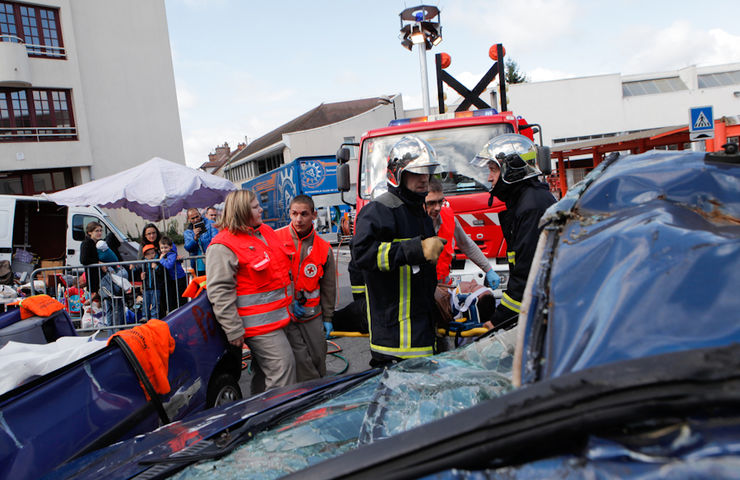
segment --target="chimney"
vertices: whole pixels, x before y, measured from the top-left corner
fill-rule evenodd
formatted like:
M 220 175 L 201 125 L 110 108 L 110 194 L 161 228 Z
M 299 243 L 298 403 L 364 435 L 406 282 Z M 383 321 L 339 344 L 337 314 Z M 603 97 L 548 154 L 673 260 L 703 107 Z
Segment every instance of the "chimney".
M 237 151 L 240 151 L 246 148 L 246 143 L 238 143 L 237 147 Z
M 231 153 L 229 145 L 225 142 L 223 146 L 220 146 L 216 147 L 215 151 L 215 155 L 224 157 L 228 157 Z

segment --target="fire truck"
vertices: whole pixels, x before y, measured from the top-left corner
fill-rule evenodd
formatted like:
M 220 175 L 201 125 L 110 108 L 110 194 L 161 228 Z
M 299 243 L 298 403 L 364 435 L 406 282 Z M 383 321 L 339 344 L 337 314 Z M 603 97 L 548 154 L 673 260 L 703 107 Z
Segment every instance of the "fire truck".
M 480 171 L 468 163 L 492 137 L 507 133 L 519 133 L 532 138 L 538 126 L 530 125 L 523 119 L 508 111 L 500 112 L 493 108 L 446 113 L 438 115 L 406 119 L 392 120 L 389 126 L 369 131 L 362 135 L 359 144 L 343 144 L 337 153 L 338 166 L 337 175 L 339 191 L 350 191 L 349 168 L 350 145 L 358 146 L 358 176 L 356 196 L 356 214 L 360 211 L 366 204 L 386 191 L 386 170 L 388 154 L 393 145 L 405 135 L 412 134 L 424 139 L 434 147 L 440 164 L 439 175 L 447 203 L 452 208 L 459 223 L 490 261 L 491 265 L 502 278 L 501 289 L 505 289 L 508 278 L 508 266 L 505 243 L 498 218 L 499 212 L 505 209 L 505 205 L 497 199 L 489 206 L 489 195 L 490 185 Z M 484 273 L 457 249 L 451 267 L 452 279 L 464 280 L 475 279 L 482 283 Z M 495 293 L 500 296 L 501 290 Z

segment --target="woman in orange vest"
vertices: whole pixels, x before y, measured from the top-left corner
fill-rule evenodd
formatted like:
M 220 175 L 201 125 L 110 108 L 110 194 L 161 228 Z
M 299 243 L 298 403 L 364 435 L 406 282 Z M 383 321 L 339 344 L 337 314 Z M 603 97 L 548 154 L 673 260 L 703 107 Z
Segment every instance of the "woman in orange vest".
M 251 351 L 254 375 L 251 384 L 251 394 L 259 393 L 271 388 L 293 384 L 296 380 L 294 356 L 283 328 L 290 322 L 289 307 L 293 299 L 293 294 L 290 276 L 290 257 L 273 230 L 262 222 L 262 210 L 254 192 L 238 189 L 227 196 L 219 228 L 221 232 L 213 239 L 206 252 L 207 295 L 212 304 L 216 318 L 222 327 L 230 344 L 241 349 L 245 341 Z

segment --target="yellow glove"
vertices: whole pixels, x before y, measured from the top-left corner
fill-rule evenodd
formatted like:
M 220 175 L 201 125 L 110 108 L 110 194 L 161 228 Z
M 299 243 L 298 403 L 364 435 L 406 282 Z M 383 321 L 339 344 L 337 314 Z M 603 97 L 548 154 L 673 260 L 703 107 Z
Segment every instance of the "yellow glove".
M 422 240 L 422 247 L 424 256 L 428 262 L 436 263 L 447 241 L 441 237 L 435 236 Z

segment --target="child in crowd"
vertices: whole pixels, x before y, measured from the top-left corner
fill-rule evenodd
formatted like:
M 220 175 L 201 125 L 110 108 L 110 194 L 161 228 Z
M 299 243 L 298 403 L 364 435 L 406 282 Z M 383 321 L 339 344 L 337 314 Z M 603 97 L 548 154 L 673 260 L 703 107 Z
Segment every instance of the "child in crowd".
M 135 270 L 134 277 L 142 279 L 144 315 L 146 319 L 160 319 L 159 307 L 160 303 L 161 292 L 164 287 L 165 279 L 164 268 L 154 261 L 140 266 Z M 143 254 L 145 260 L 156 260 L 157 252 L 154 244 L 148 244 L 143 246 Z
M 96 244 L 96 248 L 98 253 L 98 257 L 101 263 L 111 263 L 118 262 L 119 260 L 116 255 L 109 247 L 105 240 L 99 240 Z
M 185 289 L 187 281 L 186 274 L 181 265 L 177 255 L 177 250 L 170 238 L 166 236 L 162 236 L 159 243 L 161 255 L 160 256 L 160 262 L 166 273 L 165 290 L 167 314 L 187 302 L 181 297 Z

